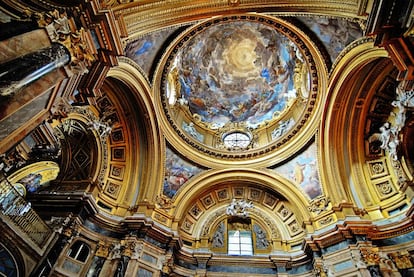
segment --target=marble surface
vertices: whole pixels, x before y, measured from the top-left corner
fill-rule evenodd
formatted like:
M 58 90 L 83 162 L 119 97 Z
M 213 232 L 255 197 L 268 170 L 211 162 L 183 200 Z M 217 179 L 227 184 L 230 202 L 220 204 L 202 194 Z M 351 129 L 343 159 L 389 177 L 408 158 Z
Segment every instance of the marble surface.
M 39 29 L 32 31 L 0 42 L 0 63 L 3 63 L 7 61 L 11 60 L 42 48 L 48 47 L 51 43 L 49 37 L 44 29 Z

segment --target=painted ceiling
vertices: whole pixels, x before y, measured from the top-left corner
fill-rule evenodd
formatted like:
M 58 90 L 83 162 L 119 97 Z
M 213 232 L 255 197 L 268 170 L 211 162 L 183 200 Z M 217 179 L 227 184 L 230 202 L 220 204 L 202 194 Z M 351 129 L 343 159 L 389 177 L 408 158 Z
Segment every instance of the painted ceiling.
M 213 129 L 217 129 L 231 122 L 244 122 L 247 126 L 254 128 L 281 115 L 292 103 L 298 96 L 299 91 L 304 98 L 308 97 L 309 83 L 308 70 L 303 70 L 304 58 L 297 45 L 290 39 L 270 25 L 256 21 L 225 21 L 209 26 L 189 37 L 187 43 L 180 48 L 173 61 L 170 73 L 178 76 L 178 82 L 167 87 L 167 95 L 170 104 L 174 104 L 178 100 L 187 102 L 191 114 Z M 295 86 L 294 78 L 303 79 L 302 87 Z

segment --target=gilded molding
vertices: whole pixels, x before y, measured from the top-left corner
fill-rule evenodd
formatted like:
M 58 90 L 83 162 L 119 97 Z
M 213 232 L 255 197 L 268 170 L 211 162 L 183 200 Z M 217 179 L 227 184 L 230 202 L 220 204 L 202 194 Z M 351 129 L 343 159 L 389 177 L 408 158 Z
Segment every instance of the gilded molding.
M 162 1 L 149 2 L 145 3 L 136 2 L 114 6 L 113 9 L 115 12 L 123 15 L 128 31 L 130 37 L 137 37 L 140 33 L 152 31 L 169 26 L 182 24 L 185 22 L 193 22 L 207 17 L 228 14 L 248 12 L 263 12 L 277 14 L 287 14 L 291 15 L 310 14 L 316 14 L 336 16 L 340 15 L 344 17 L 355 18 L 364 18 L 367 5 L 367 1 L 357 1 L 353 0 L 341 1 L 293 1 L 267 1 L 249 0 L 237 3 L 231 1 L 225 0 L 201 2 L 173 0 L 168 2 Z M 305 8 L 307 13 L 302 12 Z

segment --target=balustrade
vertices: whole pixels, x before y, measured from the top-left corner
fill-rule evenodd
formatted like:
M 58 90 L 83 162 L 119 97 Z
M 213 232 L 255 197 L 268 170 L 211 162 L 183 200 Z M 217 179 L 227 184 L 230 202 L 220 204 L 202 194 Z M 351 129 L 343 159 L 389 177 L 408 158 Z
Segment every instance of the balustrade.
M 5 219 L 4 221 L 13 225 L 12 227 L 18 228 L 25 234 L 38 246 L 42 248 L 53 232 L 47 225 L 31 207 L 31 204 L 25 200 L 6 178 L 0 181 L 0 216 Z

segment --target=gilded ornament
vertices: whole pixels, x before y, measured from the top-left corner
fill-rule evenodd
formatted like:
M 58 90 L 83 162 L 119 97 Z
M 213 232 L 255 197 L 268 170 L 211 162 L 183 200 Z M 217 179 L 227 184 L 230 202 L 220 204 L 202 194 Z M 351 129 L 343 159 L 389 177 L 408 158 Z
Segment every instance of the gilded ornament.
M 393 190 L 391 185 L 388 181 L 386 182 L 382 182 L 384 183 L 377 184 L 377 188 L 382 195 L 385 195 L 390 194 Z
M 361 247 L 360 251 L 361 253 L 361 255 L 364 261 L 368 266 L 377 265 L 378 265 L 380 261 L 380 257 L 378 251 L 379 251 L 378 248 L 370 247 Z
M 171 209 L 175 207 L 175 205 L 173 205 L 173 201 L 171 199 L 164 195 L 157 195 L 156 198 L 156 204 L 157 204 L 159 208 L 164 209 Z
M 109 244 L 105 241 L 99 241 L 97 247 L 97 249 L 95 255 L 99 257 L 108 257 L 110 249 L 110 244 Z
M 322 225 L 326 225 L 333 222 L 334 220 L 333 216 L 329 216 L 325 218 L 320 220 L 319 223 Z
M 393 260 L 398 269 L 405 269 L 412 268 L 414 267 L 410 254 L 406 251 L 400 251 L 402 252 L 391 253 L 387 255 Z
M 309 211 L 315 213 L 315 214 L 319 214 L 324 211 L 326 211 L 327 208 L 330 202 L 329 198 L 326 198 L 325 196 L 321 196 L 312 200 L 309 207 L 308 208 Z
M 377 162 L 379 163 L 373 163 L 371 166 L 372 172 L 376 175 L 383 173 L 385 169 L 383 163 L 381 162 Z

